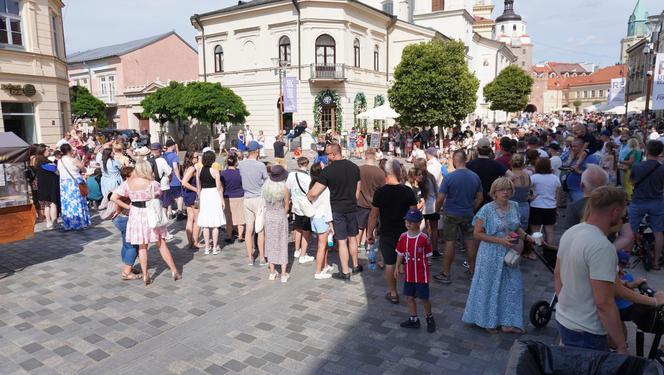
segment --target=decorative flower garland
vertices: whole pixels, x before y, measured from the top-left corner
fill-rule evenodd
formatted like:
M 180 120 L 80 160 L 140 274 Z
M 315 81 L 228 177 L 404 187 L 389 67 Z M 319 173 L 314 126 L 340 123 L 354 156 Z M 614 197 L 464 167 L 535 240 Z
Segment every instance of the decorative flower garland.
M 320 117 L 324 105 L 335 105 L 335 125 L 336 131 L 341 131 L 342 127 L 342 112 L 341 99 L 339 95 L 335 92 L 331 90 L 327 89 L 318 93 L 314 99 L 313 107 L 314 121 L 314 128 L 318 128 L 320 121 Z M 329 103 L 323 103 L 326 97 L 332 98 Z
M 367 110 L 367 102 L 364 93 L 360 92 L 356 94 L 354 101 L 354 126 L 362 128 L 366 130 L 367 124 L 367 120 L 359 120 L 358 122 L 357 115 Z

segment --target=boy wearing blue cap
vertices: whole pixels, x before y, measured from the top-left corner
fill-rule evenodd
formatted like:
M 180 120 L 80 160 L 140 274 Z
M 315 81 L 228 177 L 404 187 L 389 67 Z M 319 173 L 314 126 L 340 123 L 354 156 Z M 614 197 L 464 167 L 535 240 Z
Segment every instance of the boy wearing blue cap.
M 423 216 L 419 210 L 415 209 L 410 209 L 404 217 L 407 231 L 400 236 L 396 250 L 398 256 L 395 268 L 395 279 L 398 278 L 399 269 L 401 264 L 404 264 L 405 279 L 403 290 L 403 295 L 406 296 L 410 318 L 399 325 L 404 328 L 420 328 L 420 323 L 417 313 L 417 309 L 415 298 L 419 298 L 423 303 L 427 325 L 427 331 L 431 333 L 435 332 L 436 328 L 434 319 L 431 312 L 431 304 L 429 298 L 429 282 L 430 276 L 428 258 L 432 256 L 432 247 L 428 236 L 420 231 L 420 226 Z

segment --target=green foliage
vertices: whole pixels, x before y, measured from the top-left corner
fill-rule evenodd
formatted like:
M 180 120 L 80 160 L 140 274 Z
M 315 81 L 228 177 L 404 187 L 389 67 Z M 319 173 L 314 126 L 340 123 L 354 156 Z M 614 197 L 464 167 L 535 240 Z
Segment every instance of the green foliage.
M 354 116 L 354 123 L 355 127 L 362 128 L 366 129 L 367 120 L 357 119 L 357 115 L 366 111 L 367 109 L 367 102 L 364 93 L 360 92 L 356 94 L 354 101 L 354 108 L 353 112 Z
M 578 100 L 576 100 L 572 103 L 576 109 L 577 113 L 578 112 L 580 107 L 581 107 L 582 103 L 582 101 L 581 101 L 577 99 Z
M 327 89 L 318 93 L 314 99 L 313 105 L 314 123 L 314 128 L 318 128 L 320 121 L 320 116 L 322 112 L 323 106 L 323 99 L 327 96 L 332 97 L 332 103 L 335 107 L 335 125 L 336 131 L 341 131 L 342 125 L 342 110 L 341 99 L 339 95 L 335 92 L 331 90 Z
M 379 94 L 374 97 L 374 108 L 382 105 L 385 104 L 385 99 L 383 95 Z
M 528 103 L 528 98 L 532 91 L 534 80 L 527 72 L 515 65 L 510 65 L 502 70 L 495 79 L 484 87 L 483 93 L 486 101 L 491 103 L 490 110 L 499 110 L 507 112 L 516 112 L 524 110 Z
M 479 80 L 468 69 L 465 53 L 465 45 L 459 41 L 441 41 L 435 40 L 430 42 L 411 45 L 406 47 L 403 52 L 401 61 L 395 70 L 393 86 L 388 90 L 390 104 L 400 115 L 399 121 L 402 125 L 417 127 L 435 125 L 447 127 L 452 127 L 464 118 L 475 109 L 479 84 Z
M 105 103 L 94 96 L 85 87 L 79 86 L 74 86 L 69 88 L 72 121 L 74 122 L 80 119 L 90 119 L 97 128 L 104 128 L 108 123 L 105 111 L 106 105 Z
M 168 86 L 159 89 L 142 100 L 141 103 L 143 110 L 142 116 L 146 118 L 151 118 L 162 125 L 170 121 L 174 121 L 187 118 L 182 102 L 184 93 L 186 88 L 183 84 L 173 81 L 171 81 Z
M 222 86 L 218 83 L 198 82 L 192 82 L 187 85 L 182 98 L 182 105 L 185 114 L 200 121 L 211 125 L 217 123 L 224 124 L 228 122 L 236 124 L 240 124 L 246 122 L 246 117 L 250 115 L 242 99 L 230 89 Z

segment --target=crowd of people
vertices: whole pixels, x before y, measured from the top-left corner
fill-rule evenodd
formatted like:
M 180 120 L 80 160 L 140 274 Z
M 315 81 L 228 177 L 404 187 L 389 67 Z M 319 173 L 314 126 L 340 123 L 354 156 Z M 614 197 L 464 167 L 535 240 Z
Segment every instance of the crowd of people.
M 167 221 L 153 219 L 155 200 L 166 218 L 184 220 L 189 248 L 201 248 L 204 255 L 215 255 L 222 251 L 221 230 L 225 231 L 225 243 L 245 243 L 247 264 L 267 267 L 267 279 L 289 282 L 289 241 L 292 233 L 295 259 L 302 264 L 315 262 L 313 278 L 347 280 L 364 271 L 359 255 L 377 246 L 386 284 L 385 300 L 397 305 L 404 296 L 410 317 L 400 325 L 406 328 L 420 328 L 415 299 L 422 300 L 428 332 L 435 331 L 429 285 L 432 279 L 444 286 L 464 279 L 451 276 L 456 251 L 464 249 L 467 258 L 463 263 L 471 282 L 462 321 L 494 333 L 525 333 L 523 311 L 524 287 L 518 261 L 537 258 L 533 252 L 538 245 L 558 252 L 554 278 L 559 301 L 556 317 L 564 345 L 606 349 L 626 350 L 622 320 L 615 298 L 658 307 L 664 303 L 664 293 L 649 299 L 633 291 L 635 280 L 625 284 L 617 271 L 620 258 L 628 258 L 640 226 L 645 223 L 654 230 L 654 270 L 659 270 L 664 240 L 664 170 L 662 166 L 664 131 L 662 122 L 636 117 L 626 119 L 593 115 L 534 115 L 497 128 L 480 124 L 450 129 L 441 134 L 433 127 L 413 132 L 395 125 L 385 130 L 378 147 L 370 147 L 367 134 L 352 128 L 344 137 L 335 132 L 317 137 L 312 156 L 295 152 L 295 167 L 288 171 L 287 145 L 306 131 L 306 123 L 299 124 L 293 132 L 276 137 L 274 159 L 266 158 L 262 132 L 255 138 L 248 126 L 238 133 L 235 145 L 227 152 L 225 133 L 219 137 L 222 164 L 213 148 L 191 145 L 181 152 L 175 142 L 145 144 L 140 137 L 116 137 L 107 141 L 71 133 L 54 147 L 34 146 L 33 157 L 35 201 L 48 230 L 59 220 L 63 230 L 80 230 L 90 225 L 90 208 L 103 210 L 122 233 L 122 280 L 142 279 L 149 284 L 147 247 L 156 244 L 175 281 L 182 277 L 169 252 Z M 337 268 L 327 261 L 331 246 L 338 252 Z M 555 236 L 555 224 L 567 229 L 560 240 Z M 365 161 L 360 167 L 348 158 L 359 155 Z M 438 258 L 440 272 L 429 274 Z M 401 290 L 396 283 L 403 272 L 404 284 Z M 141 270 L 133 268 L 138 257 Z M 308 252 L 313 240 L 316 252 Z

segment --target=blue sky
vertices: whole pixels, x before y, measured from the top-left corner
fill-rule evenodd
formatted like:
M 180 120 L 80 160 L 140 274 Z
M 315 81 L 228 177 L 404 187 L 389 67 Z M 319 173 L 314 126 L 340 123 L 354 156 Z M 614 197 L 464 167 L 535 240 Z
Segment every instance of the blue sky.
M 515 9 L 528 23 L 528 31 L 534 42 L 534 62 L 545 61 L 593 62 L 603 66 L 615 64 L 619 59 L 619 41 L 627 31 L 627 20 L 637 0 L 515 0 Z M 116 0 L 111 2 L 99 0 L 65 0 L 64 17 L 67 51 L 74 52 L 129 41 L 174 30 L 193 45 L 195 32 L 189 21 L 191 15 L 236 4 L 234 0 Z M 646 8 L 651 14 L 660 13 L 664 8 L 663 0 L 642 0 Z M 503 1 L 493 0 L 497 5 L 494 11 L 494 18 L 502 13 Z

